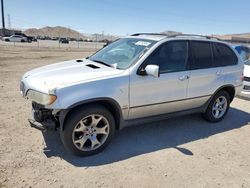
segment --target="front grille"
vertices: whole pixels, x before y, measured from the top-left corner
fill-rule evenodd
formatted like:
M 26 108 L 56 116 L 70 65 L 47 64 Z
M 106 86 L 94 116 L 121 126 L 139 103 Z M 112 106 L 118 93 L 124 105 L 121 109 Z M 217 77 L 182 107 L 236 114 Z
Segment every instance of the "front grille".
M 250 86 L 244 85 L 243 89 L 246 90 L 250 90 Z
M 244 77 L 244 79 L 242 80 L 250 82 L 250 77 Z

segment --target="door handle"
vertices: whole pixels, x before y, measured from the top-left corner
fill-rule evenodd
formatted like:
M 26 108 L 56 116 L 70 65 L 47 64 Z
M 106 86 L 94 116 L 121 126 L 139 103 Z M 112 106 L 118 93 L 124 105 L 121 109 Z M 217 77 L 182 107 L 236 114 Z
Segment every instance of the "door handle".
M 183 75 L 179 77 L 179 80 L 182 81 L 189 79 L 189 76 L 187 75 Z

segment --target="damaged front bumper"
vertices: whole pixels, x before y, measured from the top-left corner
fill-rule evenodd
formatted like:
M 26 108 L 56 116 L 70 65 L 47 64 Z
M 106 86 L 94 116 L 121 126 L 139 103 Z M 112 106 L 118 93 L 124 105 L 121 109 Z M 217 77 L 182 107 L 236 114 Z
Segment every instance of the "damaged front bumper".
M 29 123 L 31 127 L 37 129 L 41 131 L 55 131 L 56 129 L 56 123 L 52 121 L 48 122 L 39 122 L 32 119 L 28 119 Z
M 34 128 L 35 128 L 41 131 L 55 131 L 59 126 L 59 122 L 56 115 L 53 114 L 53 110 L 44 108 L 44 106 L 36 103 L 34 102 L 32 102 L 32 118 L 28 119 L 29 122 L 31 127 Z

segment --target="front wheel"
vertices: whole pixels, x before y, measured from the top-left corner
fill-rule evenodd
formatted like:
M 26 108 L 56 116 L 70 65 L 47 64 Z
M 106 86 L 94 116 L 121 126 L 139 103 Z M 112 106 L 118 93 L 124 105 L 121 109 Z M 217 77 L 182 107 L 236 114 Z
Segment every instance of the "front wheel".
M 222 120 L 224 118 L 228 111 L 230 103 L 230 98 L 229 94 L 225 91 L 221 91 L 216 94 L 215 95 L 210 102 L 206 111 L 203 115 L 203 116 L 207 121 L 212 122 L 218 122 Z
M 70 114 L 65 123 L 64 130 L 62 129 L 60 133 L 62 141 L 65 147 L 72 153 L 79 156 L 87 156 L 95 154 L 101 152 L 109 143 L 114 134 L 115 130 L 115 123 L 114 119 L 112 115 L 105 107 L 98 105 L 92 105 L 90 106 L 86 106 L 71 113 Z

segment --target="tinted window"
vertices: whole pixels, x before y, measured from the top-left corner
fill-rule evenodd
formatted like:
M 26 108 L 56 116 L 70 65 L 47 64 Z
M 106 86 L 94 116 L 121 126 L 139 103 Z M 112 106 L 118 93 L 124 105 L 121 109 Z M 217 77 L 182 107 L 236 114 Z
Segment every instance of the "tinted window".
M 187 70 L 186 69 L 187 55 L 188 49 L 188 45 L 187 41 L 171 41 L 173 42 L 168 42 L 164 44 L 159 47 L 146 59 L 145 63 L 146 65 L 151 64 L 158 65 L 160 69 L 160 73 L 174 72 Z
M 209 42 L 207 42 L 193 41 L 191 47 L 192 45 L 191 49 L 192 57 L 193 57 L 191 65 L 191 69 L 199 69 L 208 68 L 212 67 L 212 52 L 211 47 Z
M 214 65 L 215 67 L 222 66 L 233 65 L 237 64 L 237 58 L 233 51 L 227 46 L 223 44 L 217 43 L 215 43 L 211 46 L 213 46 Z

